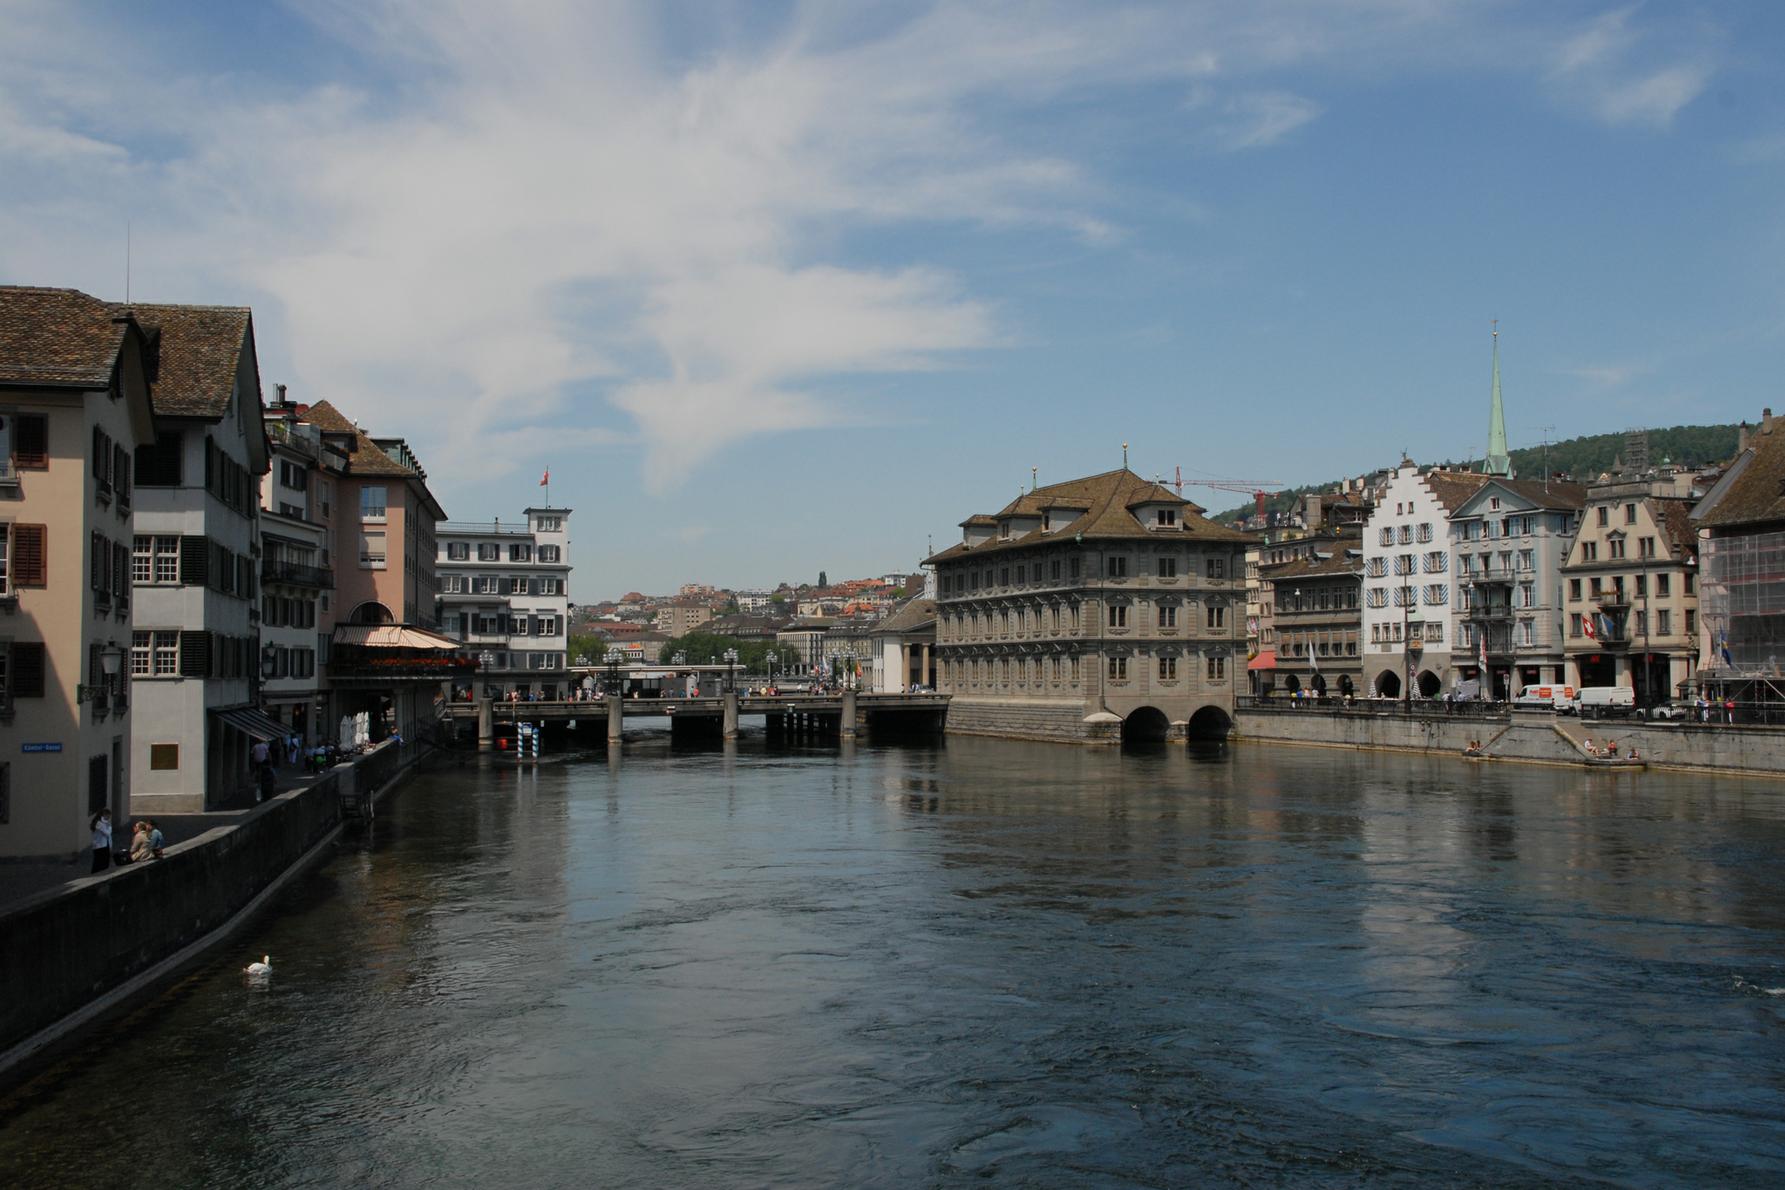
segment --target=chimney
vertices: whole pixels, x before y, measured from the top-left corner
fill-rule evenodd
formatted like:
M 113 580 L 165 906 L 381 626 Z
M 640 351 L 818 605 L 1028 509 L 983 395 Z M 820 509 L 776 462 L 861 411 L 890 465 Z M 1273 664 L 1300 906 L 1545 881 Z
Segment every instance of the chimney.
M 276 399 L 275 403 L 276 407 L 284 408 L 288 403 L 287 394 L 287 385 L 283 383 L 279 383 L 275 385 L 276 393 Z
M 1740 424 L 1738 432 L 1738 455 L 1747 450 L 1750 440 L 1750 430 L 1748 424 L 1744 419 Z
M 1763 415 L 1761 421 L 1761 433 L 1770 435 L 1773 431 L 1773 415 L 1769 406 L 1763 409 Z

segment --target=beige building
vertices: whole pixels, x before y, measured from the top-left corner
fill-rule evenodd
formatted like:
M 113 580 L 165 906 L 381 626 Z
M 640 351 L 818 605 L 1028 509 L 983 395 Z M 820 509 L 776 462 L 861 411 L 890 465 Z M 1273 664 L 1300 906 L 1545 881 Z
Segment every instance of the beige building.
M 129 817 L 131 711 L 127 673 L 131 623 L 130 547 L 134 513 L 133 455 L 137 444 L 153 439 L 149 386 L 156 364 L 153 337 L 131 315 L 78 291 L 0 286 L 0 858 L 72 858 L 89 844 L 88 817 L 107 806 L 120 824 Z
M 949 731 L 1087 742 L 1195 737 L 1224 739 L 1230 730 L 1245 636 L 1245 534 L 1216 525 L 1174 491 L 1124 469 L 1034 489 L 993 515 L 976 515 L 962 522 L 963 541 L 928 560 L 937 572 L 938 684 L 951 698 Z
M 655 630 L 672 639 L 679 638 L 708 623 L 714 616 L 713 609 L 707 603 L 690 600 L 678 600 L 660 607 L 657 611 L 654 622 Z
M 1682 695 L 1694 677 L 1698 651 L 1697 532 L 1690 519 L 1694 502 L 1689 485 L 1673 479 L 1613 479 L 1590 485 L 1575 541 L 1562 571 L 1565 589 L 1567 680 L 1576 686 L 1633 686 L 1638 706 L 1650 706 Z

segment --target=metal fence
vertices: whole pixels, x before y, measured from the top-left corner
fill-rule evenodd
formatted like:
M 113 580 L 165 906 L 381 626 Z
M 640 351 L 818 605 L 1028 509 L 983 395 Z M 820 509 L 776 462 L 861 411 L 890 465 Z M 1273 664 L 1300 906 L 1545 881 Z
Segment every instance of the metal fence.
M 1478 700 L 1448 701 L 1440 699 L 1416 699 L 1409 701 L 1369 698 L 1351 698 L 1330 695 L 1309 698 L 1238 696 L 1235 709 L 1289 714 L 1302 713 L 1340 715 L 1363 717 L 1407 717 L 1425 719 L 1461 719 L 1510 722 L 1511 710 L 1509 705 Z

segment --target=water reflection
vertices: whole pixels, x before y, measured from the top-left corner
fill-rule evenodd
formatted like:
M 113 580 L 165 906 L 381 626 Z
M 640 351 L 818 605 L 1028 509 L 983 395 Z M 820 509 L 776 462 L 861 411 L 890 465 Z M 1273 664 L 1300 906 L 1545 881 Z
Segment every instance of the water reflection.
M 643 731 L 605 757 L 534 767 L 478 760 L 415 785 L 233 951 L 273 954 L 276 974 L 263 996 L 244 995 L 233 952 L 0 1105 L 0 1165 L 16 1184 L 104 1185 L 136 1175 L 145 1150 L 170 1184 L 558 1184 L 1303 1183 L 1507 1184 L 1580 1178 L 1643 1182 L 1769 1181 L 1785 1171 L 1785 1000 L 1764 993 L 1784 984 L 1785 818 L 1774 786 L 1311 751 L 1092 750 L 956 739 L 937 747 L 885 748 L 868 741 L 725 741 L 698 748 Z

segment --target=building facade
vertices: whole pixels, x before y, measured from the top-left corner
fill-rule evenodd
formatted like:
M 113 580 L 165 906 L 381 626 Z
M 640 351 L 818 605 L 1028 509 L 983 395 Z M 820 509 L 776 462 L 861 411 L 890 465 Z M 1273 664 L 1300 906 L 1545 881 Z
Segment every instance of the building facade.
M 1565 585 L 1567 679 L 1575 686 L 1622 686 L 1634 688 L 1638 706 L 1649 706 L 1683 694 L 1694 676 L 1698 651 L 1698 540 L 1690 518 L 1694 500 L 1675 480 L 1648 478 L 1612 478 L 1589 486 L 1575 541 L 1562 575 Z
M 435 529 L 441 612 L 438 618 L 443 634 L 461 642 L 461 654 L 479 661 L 481 694 L 501 698 L 512 692 L 556 699 L 569 691 L 571 679 L 567 654 L 570 599 L 569 508 L 528 508 L 521 523 L 442 521 Z
M 261 484 L 261 708 L 307 748 L 334 736 L 336 729 L 323 674 L 333 625 L 334 562 L 330 526 L 325 516 L 322 489 L 326 473 L 320 435 L 314 427 L 295 420 L 295 409 L 285 401 L 282 385 L 279 398 L 265 412 L 270 446 L 270 467 Z
M 709 603 L 684 597 L 662 606 L 657 610 L 654 620 L 654 629 L 672 640 L 701 628 L 714 618 L 714 612 Z
M 1571 482 L 1494 478 L 1469 495 L 1450 516 L 1449 532 L 1453 556 L 1455 624 L 1453 642 L 1457 671 L 1464 680 L 1478 680 L 1480 696 L 1501 701 L 1515 697 L 1523 686 L 1542 683 L 1566 684 L 1564 570 L 1587 489 Z
M 1380 490 L 1363 532 L 1364 581 L 1363 642 L 1368 692 L 1381 698 L 1435 697 L 1464 680 L 1453 664 L 1450 642 L 1455 638 L 1451 569 L 1450 514 L 1491 477 L 1459 471 L 1422 470 L 1406 459 Z
M 937 570 L 938 684 L 951 698 L 948 730 L 1086 742 L 1182 738 L 1186 735 L 1225 738 L 1230 728 L 1244 640 L 1246 536 L 1208 521 L 1193 503 L 1125 469 L 1034 489 L 993 515 L 976 515 L 962 522 L 963 541 L 927 560 Z
M 1333 696 L 1353 696 L 1364 687 L 1361 615 L 1363 562 L 1360 542 L 1330 541 L 1270 570 L 1275 638 L 1274 690 L 1289 694 L 1306 691 Z
M 1745 425 L 1736 457 L 1691 514 L 1700 534 L 1702 573 L 1699 686 L 1703 694 L 1740 701 L 1744 718 L 1761 714 L 1775 720 L 1785 708 L 1785 688 L 1779 680 L 1785 655 L 1785 419 L 1777 419 L 1768 407 L 1751 433 Z
M 130 549 L 134 523 L 134 451 L 153 436 L 150 385 L 157 362 L 152 335 L 133 316 L 78 291 L 0 286 L 0 858 L 70 859 L 89 844 L 88 818 L 108 806 L 120 825 L 132 814 L 130 741 L 134 712 L 128 677 L 132 598 Z
M 251 311 L 245 308 L 136 305 L 134 316 L 157 335 L 159 362 L 151 393 L 155 422 L 155 441 L 137 447 L 135 465 L 137 487 L 133 569 L 132 760 L 134 802 L 145 812 L 208 809 L 238 801 L 251 790 L 249 755 L 254 741 L 274 739 L 280 732 L 258 711 L 260 670 L 259 485 L 269 463 Z

